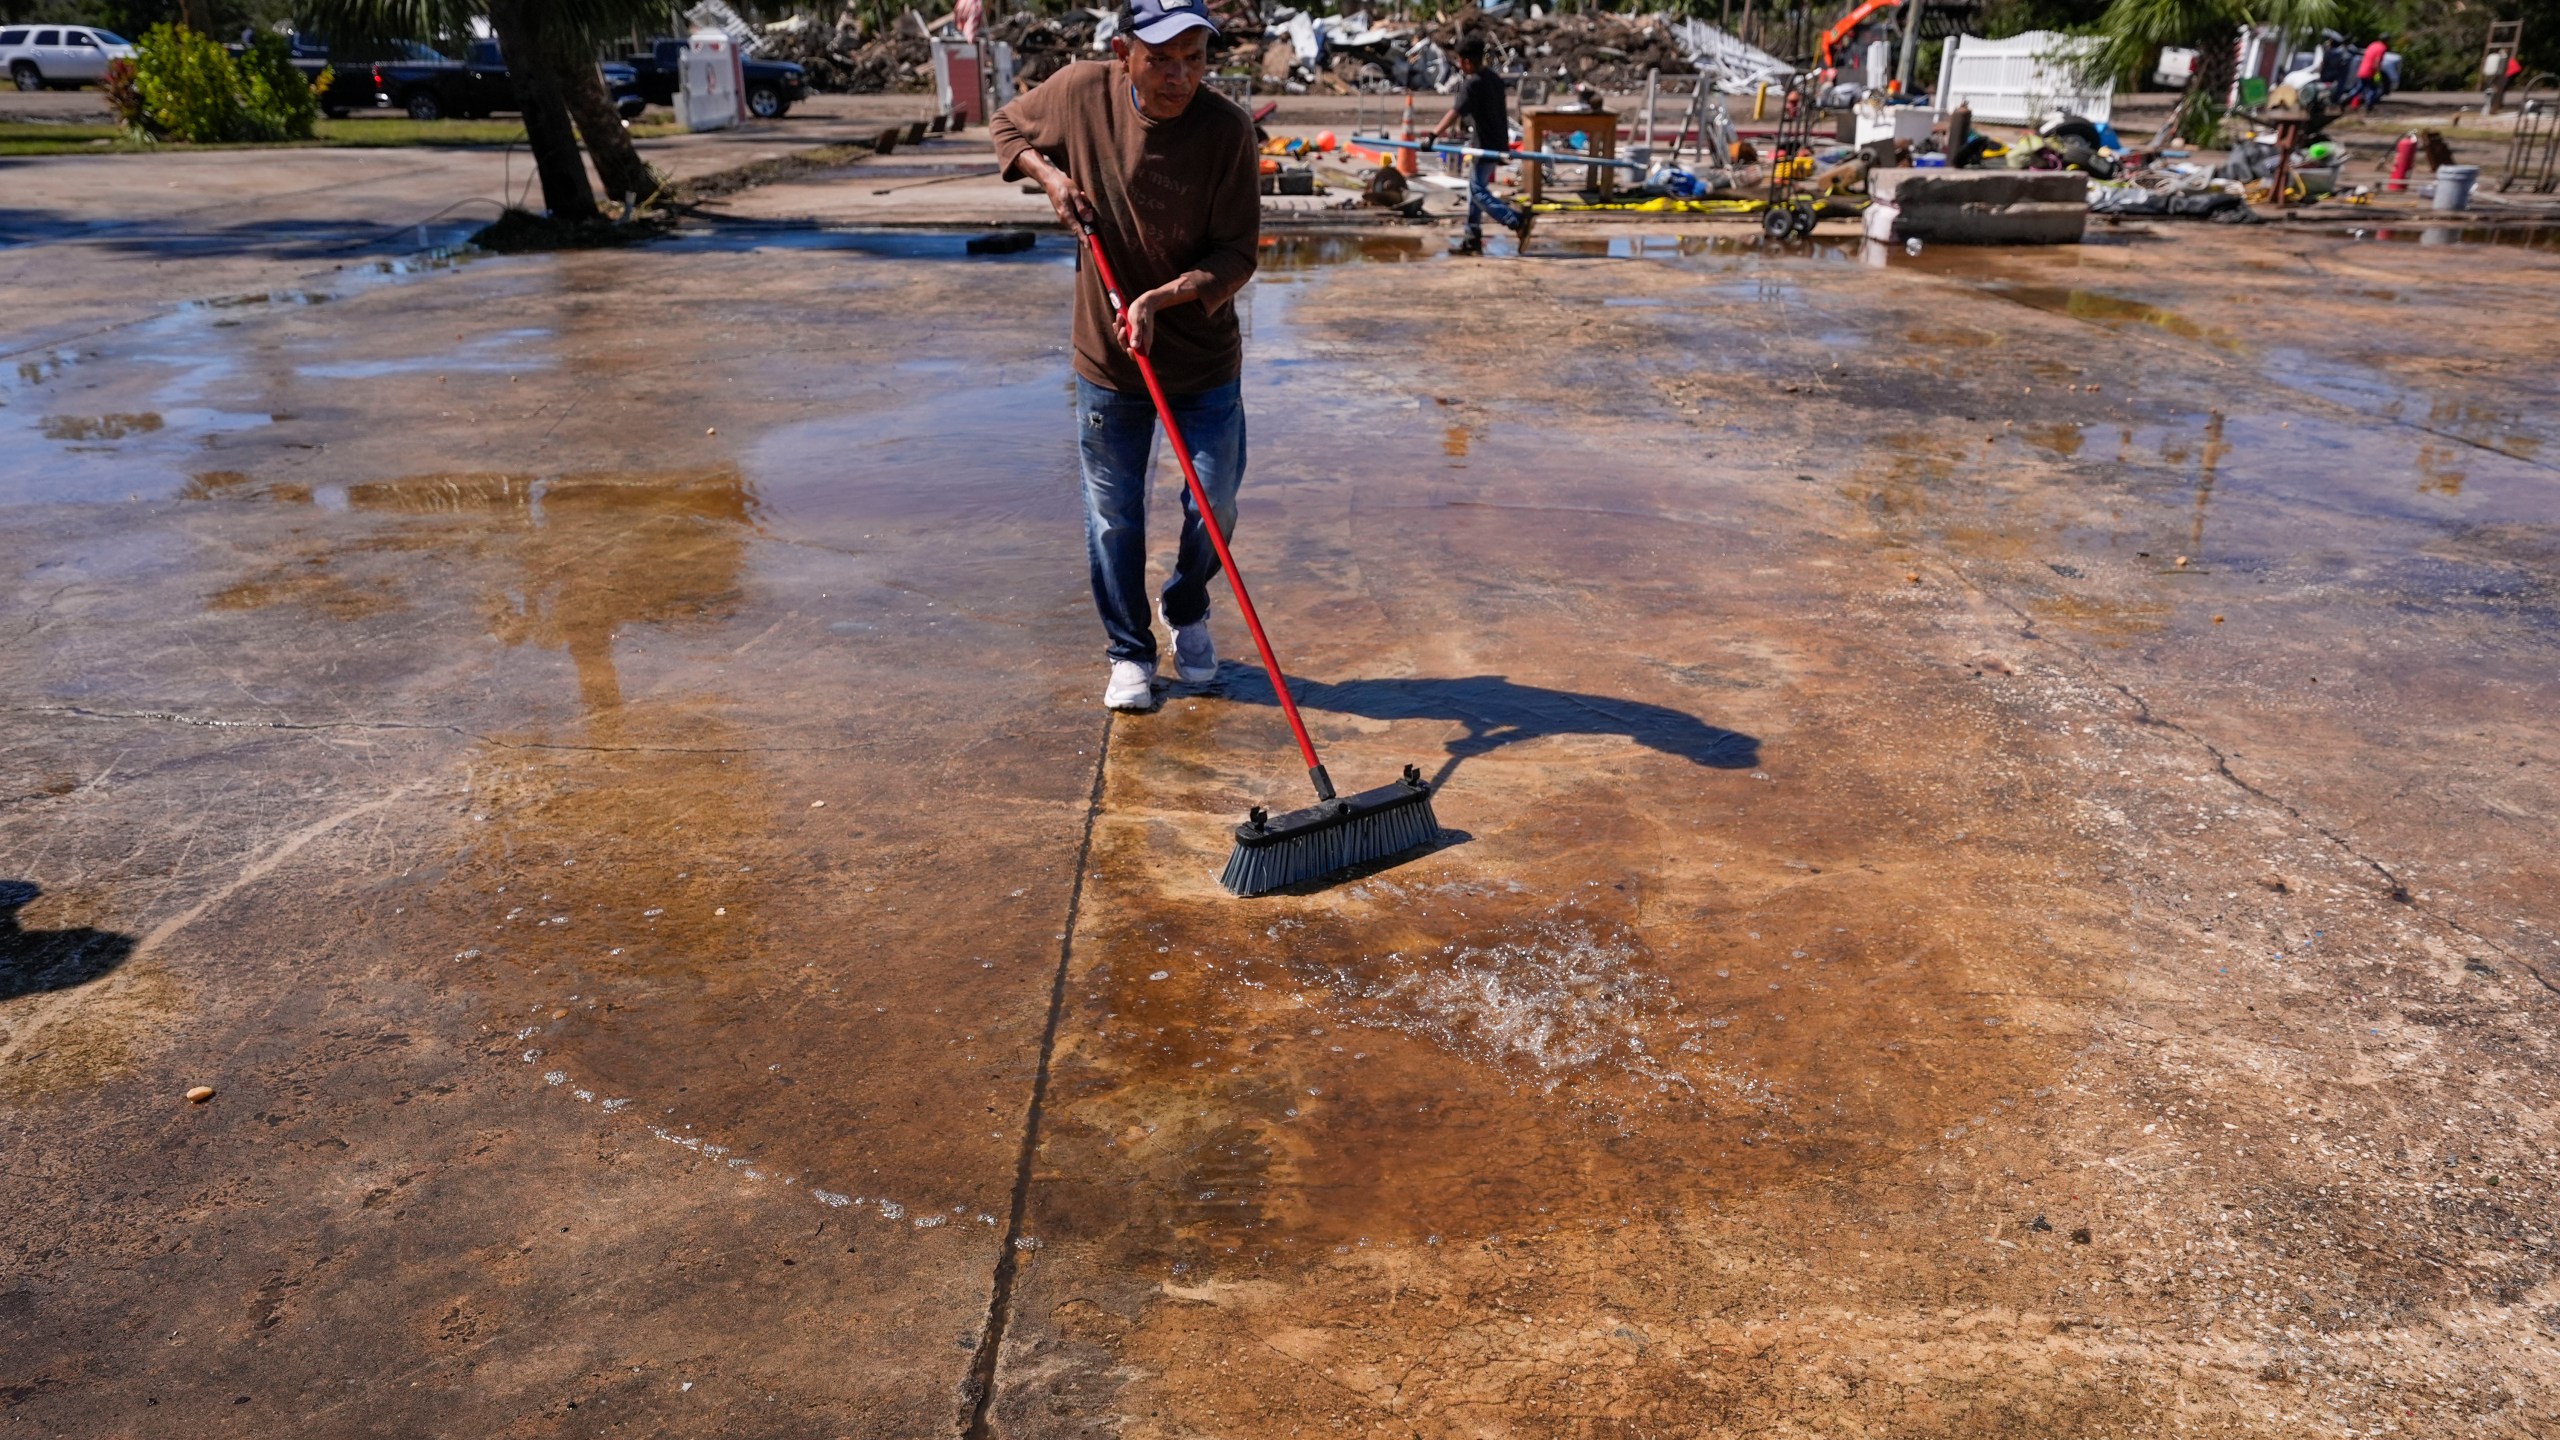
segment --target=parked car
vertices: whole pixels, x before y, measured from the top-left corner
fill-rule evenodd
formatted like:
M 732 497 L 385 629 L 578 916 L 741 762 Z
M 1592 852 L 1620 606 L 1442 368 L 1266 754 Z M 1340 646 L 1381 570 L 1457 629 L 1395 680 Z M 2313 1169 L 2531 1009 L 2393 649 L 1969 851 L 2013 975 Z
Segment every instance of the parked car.
M 44 25 L 0 27 L 0 64 L 19 91 L 34 91 L 50 88 L 72 88 L 101 82 L 111 60 L 132 58 L 134 51 L 130 42 L 114 32 L 87 26 Z
M 462 60 L 456 61 L 422 44 L 409 42 L 394 56 L 374 63 L 356 76 L 344 76 L 335 84 L 352 86 L 349 95 L 370 94 L 373 107 L 404 111 L 410 118 L 423 121 L 448 117 L 478 118 L 502 111 L 518 111 L 512 80 L 495 40 L 473 41 Z M 624 119 L 634 118 L 645 108 L 632 67 L 621 62 L 607 62 L 601 67 L 608 92 Z
M 746 107 L 752 115 L 764 119 L 780 118 L 809 93 L 805 70 L 799 64 L 760 60 L 750 57 L 742 61 Z M 670 38 L 655 39 L 647 51 L 631 53 L 623 59 L 636 73 L 636 93 L 648 103 L 672 106 L 680 82 L 680 65 L 685 42 Z

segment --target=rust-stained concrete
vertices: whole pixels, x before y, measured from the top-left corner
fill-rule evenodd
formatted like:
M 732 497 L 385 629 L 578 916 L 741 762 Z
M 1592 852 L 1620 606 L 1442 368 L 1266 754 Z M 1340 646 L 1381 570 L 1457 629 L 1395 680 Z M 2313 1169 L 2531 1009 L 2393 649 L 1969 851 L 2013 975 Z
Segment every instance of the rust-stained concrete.
M 1303 783 L 1229 611 L 1222 682 L 1105 724 L 1064 415 L 1065 246 L 971 262 L 953 239 L 721 234 L 630 253 L 477 261 L 246 306 L 200 307 L 33 356 L 0 393 L 12 592 L 0 880 L 31 883 L 0 995 L 1 1434 L 180 1435 L 1441 1436 L 2560 1434 L 2553 1183 L 2555 545 L 2548 391 L 2528 338 L 2557 320 L 2548 254 L 2196 229 L 2069 251 L 1767 256 L 1720 234 L 1558 233 L 1538 261 L 1445 262 L 1420 234 L 1287 240 L 1250 294 L 1253 455 L 1240 549 L 1337 777 L 1438 773 L 1450 846 L 1314 892 L 1239 903 L 1215 888 L 1226 824 Z

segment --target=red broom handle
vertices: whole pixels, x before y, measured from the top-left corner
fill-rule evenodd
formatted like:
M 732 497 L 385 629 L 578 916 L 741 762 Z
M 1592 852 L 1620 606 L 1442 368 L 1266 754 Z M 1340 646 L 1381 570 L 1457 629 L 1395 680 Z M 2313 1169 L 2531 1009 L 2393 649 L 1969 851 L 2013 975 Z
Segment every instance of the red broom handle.
M 1131 350 L 1195 503 L 1305 761 L 1320 802 L 1335 799 L 1335 791 L 1311 741 L 1246 588 L 1167 399 L 1148 357 L 1141 351 Z M 1088 222 L 1079 224 L 1097 270 L 1097 274 L 1115 316 L 1125 331 L 1127 310 L 1098 237 Z

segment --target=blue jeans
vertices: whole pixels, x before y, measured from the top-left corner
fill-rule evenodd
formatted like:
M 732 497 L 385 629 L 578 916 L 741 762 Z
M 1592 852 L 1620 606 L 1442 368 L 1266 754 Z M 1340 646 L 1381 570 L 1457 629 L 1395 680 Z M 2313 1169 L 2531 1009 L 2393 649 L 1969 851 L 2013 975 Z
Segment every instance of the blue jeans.
M 1106 389 L 1077 376 L 1076 392 L 1091 585 L 1112 659 L 1152 663 L 1158 656 L 1146 591 L 1146 518 L 1157 417 L 1148 395 Z M 1168 400 L 1223 532 L 1232 537 L 1237 513 L 1236 496 L 1246 461 L 1246 420 L 1238 381 Z M 1192 624 L 1209 613 L 1209 584 L 1221 568 L 1187 484 L 1180 487 L 1183 518 L 1175 569 L 1160 596 L 1165 620 L 1174 626 Z
M 1469 203 L 1464 231 L 1465 239 L 1481 241 L 1482 235 L 1482 216 L 1490 215 L 1496 223 L 1507 229 L 1517 229 L 1521 217 L 1519 211 L 1493 194 L 1489 184 L 1500 162 L 1490 158 L 1478 157 L 1472 163 Z

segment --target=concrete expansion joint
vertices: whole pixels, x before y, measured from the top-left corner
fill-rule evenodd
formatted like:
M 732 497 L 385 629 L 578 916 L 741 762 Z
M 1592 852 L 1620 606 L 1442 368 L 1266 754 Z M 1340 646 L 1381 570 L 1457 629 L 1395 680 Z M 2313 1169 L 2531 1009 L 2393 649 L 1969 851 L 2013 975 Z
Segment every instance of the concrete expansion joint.
M 960 1392 L 970 1411 L 963 1440 L 993 1440 L 992 1415 L 999 1360 L 1021 1253 L 1028 1248 L 1024 1234 L 1031 1182 L 1059 1027 L 1062 1020 L 1083 891 L 1090 874 L 1091 844 L 1103 802 L 1109 749 L 1116 730 L 1116 712 L 1106 710 L 1102 734 L 1097 745 L 1087 813 L 1076 855 L 1066 913 L 1059 929 L 1060 951 L 1023 1130 L 1007 1222 L 991 1278 L 988 1314 Z

